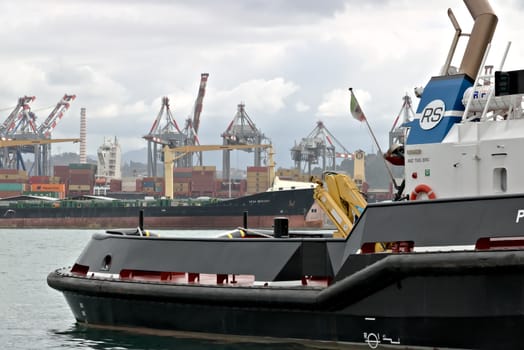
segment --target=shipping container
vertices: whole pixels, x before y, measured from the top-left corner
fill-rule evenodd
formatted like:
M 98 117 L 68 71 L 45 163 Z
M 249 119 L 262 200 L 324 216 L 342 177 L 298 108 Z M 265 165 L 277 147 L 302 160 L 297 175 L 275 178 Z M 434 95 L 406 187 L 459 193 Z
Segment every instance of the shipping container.
M 75 174 L 83 175 L 87 175 L 95 177 L 96 173 L 96 172 L 90 170 L 80 169 L 70 169 L 69 173 L 69 177 L 70 176 L 74 174 L 77 175 Z
M 173 174 L 174 178 L 191 178 L 192 174 L 192 168 L 187 168 L 187 167 L 185 168 L 174 168 L 174 170 Z
M 92 186 L 83 184 L 70 184 L 69 187 L 69 192 L 76 191 L 90 191 L 92 188 Z
M 18 174 L 18 169 L 11 169 L 5 168 L 7 169 L 0 169 L 0 175 L 7 174 Z
M 69 165 L 69 169 L 74 170 L 80 169 L 85 170 L 90 170 L 96 172 L 97 166 L 96 164 L 82 163 L 72 163 L 70 164 Z
M 59 183 L 66 183 L 68 179 L 69 175 L 69 168 L 66 166 L 54 166 L 53 171 L 54 177 L 56 177 L 60 179 Z
M 38 184 L 31 184 L 30 187 L 30 191 L 37 192 L 60 192 L 65 193 L 65 185 L 63 184 L 49 184 L 42 183 Z
M 144 176 L 143 181 L 149 182 L 152 182 L 163 181 L 163 177 L 145 177 Z
M 113 192 L 121 192 L 122 190 L 122 180 L 116 179 L 112 179 L 110 182 L 110 191 Z
M 31 184 L 48 184 L 50 179 L 50 177 L 48 176 L 30 176 L 28 181 L 30 185 Z
M 24 183 L 18 183 L 12 182 L 10 183 L 0 183 L 0 191 L 17 191 L 20 193 L 26 190 L 26 184 Z
M 181 196 L 186 197 L 190 196 L 191 192 L 191 188 L 190 183 L 176 183 L 178 184 L 174 184 L 173 191 L 175 196 Z
M 192 182 L 192 178 L 191 177 L 185 178 L 181 178 L 177 177 L 173 179 L 173 182 L 176 183 L 190 183 Z
M 57 176 L 53 176 L 49 177 L 49 183 L 57 184 L 60 183 L 65 183 L 65 181 L 61 181 L 61 178 Z
M 95 183 L 95 179 L 93 175 L 91 174 L 70 174 L 69 177 L 69 183 L 76 184 L 93 184 Z
M 154 188 L 154 183 L 156 182 L 152 181 L 147 181 L 145 179 L 142 183 L 142 186 L 145 188 Z
M 210 179 L 207 181 L 192 181 L 191 185 L 193 191 L 209 191 L 214 192 L 216 189 L 216 183 L 214 179 Z
M 9 181 L 16 182 L 24 182 L 24 183 L 28 181 L 28 177 L 26 172 L 17 170 L 12 171 L 4 171 L 6 170 L 14 170 L 12 169 L 0 169 L 1 170 L 5 170 L 2 172 L 0 172 L 0 179 L 4 182 L 11 182 Z
M 260 172 L 258 173 L 264 172 L 268 172 L 269 168 L 270 167 L 259 167 L 251 166 L 246 168 L 248 173 L 253 172 Z
M 197 172 L 208 171 L 216 172 L 216 166 L 195 166 L 191 169 L 193 169 L 193 172 Z
M 142 192 L 143 190 L 143 179 L 139 178 L 137 179 L 136 180 L 136 185 L 135 190 L 138 192 Z

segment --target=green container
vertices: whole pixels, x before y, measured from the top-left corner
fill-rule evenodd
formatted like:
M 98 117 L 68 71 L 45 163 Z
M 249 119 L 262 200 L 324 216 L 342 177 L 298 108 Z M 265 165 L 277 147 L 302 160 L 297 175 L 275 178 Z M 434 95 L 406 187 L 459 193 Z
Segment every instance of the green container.
M 0 191 L 18 191 L 22 192 L 24 189 L 24 184 L 22 183 L 0 183 Z
M 69 169 L 96 169 L 97 166 L 95 164 L 83 163 L 72 163 L 70 164 L 69 165 Z

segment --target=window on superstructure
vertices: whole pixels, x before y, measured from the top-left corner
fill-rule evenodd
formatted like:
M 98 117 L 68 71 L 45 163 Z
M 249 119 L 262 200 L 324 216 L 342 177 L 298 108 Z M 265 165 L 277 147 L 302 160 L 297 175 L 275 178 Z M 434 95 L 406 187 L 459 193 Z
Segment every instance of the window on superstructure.
M 494 171 L 494 183 L 493 181 L 494 188 L 494 192 L 496 192 L 501 193 L 499 192 L 505 193 L 507 190 L 507 172 L 506 168 L 495 168 Z

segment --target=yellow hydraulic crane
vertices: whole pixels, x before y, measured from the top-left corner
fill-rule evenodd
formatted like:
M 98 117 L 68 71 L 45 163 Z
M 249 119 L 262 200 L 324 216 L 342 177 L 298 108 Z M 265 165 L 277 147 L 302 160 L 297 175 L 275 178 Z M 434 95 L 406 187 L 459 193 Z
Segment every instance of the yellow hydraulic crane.
M 349 176 L 333 172 L 327 172 L 323 174 L 323 181 L 312 177 L 311 181 L 317 183 L 314 193 L 314 197 L 317 203 L 330 218 L 337 228 L 333 236 L 339 238 L 344 238 L 348 236 L 356 221 L 360 216 L 362 212 L 367 205 L 367 202 L 361 193 L 357 185 Z
M 166 198 L 173 198 L 173 182 L 174 160 L 175 160 L 188 154 L 188 153 L 208 151 L 231 150 L 260 148 L 264 149 L 268 149 L 268 155 L 270 172 L 269 176 L 270 178 L 270 182 L 272 182 L 274 178 L 274 172 L 273 149 L 271 144 L 257 144 L 253 145 L 194 145 L 171 148 L 167 145 L 164 145 L 163 149 L 164 161 L 164 175 L 165 189 L 164 194 Z

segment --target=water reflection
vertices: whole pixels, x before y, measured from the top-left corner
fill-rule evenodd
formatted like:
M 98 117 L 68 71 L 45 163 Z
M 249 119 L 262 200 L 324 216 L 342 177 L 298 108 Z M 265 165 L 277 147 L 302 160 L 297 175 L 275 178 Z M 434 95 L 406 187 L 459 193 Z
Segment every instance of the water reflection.
M 318 344 L 314 345 L 308 345 L 290 342 L 286 343 L 270 342 L 260 339 L 260 342 L 254 342 L 240 341 L 236 339 L 224 339 L 218 340 L 206 339 L 188 338 L 170 335 L 154 335 L 124 331 L 108 330 L 88 327 L 80 325 L 75 325 L 65 331 L 54 331 L 55 337 L 59 337 L 58 341 L 61 345 L 60 348 L 71 349 L 118 350 L 169 350 L 173 349 L 196 350 L 270 350 L 295 350 L 318 349 Z M 341 348 L 336 346 L 326 348 Z

